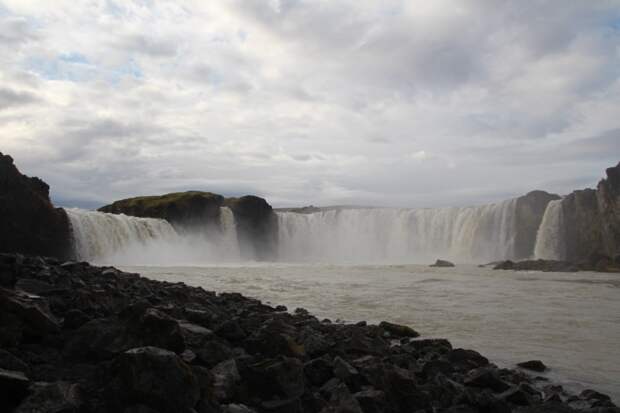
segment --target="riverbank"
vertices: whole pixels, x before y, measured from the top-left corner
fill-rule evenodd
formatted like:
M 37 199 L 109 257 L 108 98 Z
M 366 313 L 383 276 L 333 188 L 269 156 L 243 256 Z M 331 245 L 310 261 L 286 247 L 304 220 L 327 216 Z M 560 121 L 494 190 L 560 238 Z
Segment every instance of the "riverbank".
M 65 407 L 67 411 L 118 411 L 137 412 L 198 411 L 246 412 L 251 411 L 308 412 L 331 411 L 558 411 L 585 410 L 613 405 L 606 397 L 590 390 L 574 396 L 521 370 L 499 369 L 475 351 L 452 348 L 447 340 L 419 340 L 414 330 L 393 324 L 340 324 L 317 319 L 302 309 L 289 312 L 237 294 L 217 294 L 179 283 L 159 282 L 108 267 L 14 255 L 1 255 L 0 294 L 2 336 L 0 358 L 2 388 L 12 388 L 8 395 L 19 412 L 34 411 L 34 406 Z

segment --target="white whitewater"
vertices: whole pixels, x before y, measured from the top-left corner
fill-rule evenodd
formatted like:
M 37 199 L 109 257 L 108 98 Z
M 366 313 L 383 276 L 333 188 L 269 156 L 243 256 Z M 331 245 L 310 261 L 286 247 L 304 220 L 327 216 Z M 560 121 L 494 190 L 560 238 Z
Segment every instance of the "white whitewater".
M 231 209 L 227 207 L 220 207 L 220 228 L 222 232 L 221 239 L 222 248 L 225 252 L 228 258 L 234 260 L 240 260 L 240 249 L 235 218 Z
M 291 212 L 278 212 L 279 235 L 278 246 L 279 260 L 294 262 L 426 262 L 440 257 L 465 262 L 513 258 L 514 248 L 516 198 L 499 203 L 473 207 L 421 209 L 397 209 L 383 208 L 335 209 L 306 214 Z
M 228 208 L 220 208 L 220 228 L 194 228 L 190 231 L 178 233 L 170 223 L 162 219 L 144 218 L 77 209 L 66 209 L 73 230 L 74 246 L 78 259 L 102 264 L 123 265 L 189 265 L 240 260 L 237 232 L 232 211 Z
M 565 238 L 562 232 L 563 226 L 563 219 L 562 199 L 550 201 L 545 211 L 539 228 L 537 234 L 534 254 L 536 259 L 543 259 L 564 260 L 566 257 L 566 251 Z

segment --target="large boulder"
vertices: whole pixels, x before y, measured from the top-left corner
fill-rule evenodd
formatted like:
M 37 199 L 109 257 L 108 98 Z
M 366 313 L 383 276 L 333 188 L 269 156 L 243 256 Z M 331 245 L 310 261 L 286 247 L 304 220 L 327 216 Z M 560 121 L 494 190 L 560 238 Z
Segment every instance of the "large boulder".
M 142 404 L 161 412 L 192 412 L 200 397 L 200 387 L 198 379 L 193 373 L 191 368 L 186 364 L 173 352 L 155 347 L 141 347 L 128 350 L 123 353 L 116 359 L 112 368 L 113 379 L 108 388 L 110 399 L 118 399 L 119 405 Z
M 54 207 L 50 201 L 48 185 L 37 177 L 28 177 L 20 173 L 10 156 L 0 153 L 0 252 L 16 252 L 28 254 L 52 256 L 64 259 L 72 255 L 70 228 L 68 217 L 63 209 Z

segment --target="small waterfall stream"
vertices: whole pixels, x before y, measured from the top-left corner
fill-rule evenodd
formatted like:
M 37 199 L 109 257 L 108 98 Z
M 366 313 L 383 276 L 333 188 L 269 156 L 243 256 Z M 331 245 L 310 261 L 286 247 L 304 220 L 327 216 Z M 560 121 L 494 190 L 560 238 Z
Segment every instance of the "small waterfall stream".
M 550 201 L 546 209 L 540 226 L 537 233 L 534 255 L 538 259 L 545 259 L 562 260 L 566 259 L 566 250 L 565 237 L 562 231 L 564 220 L 562 205 L 562 199 Z

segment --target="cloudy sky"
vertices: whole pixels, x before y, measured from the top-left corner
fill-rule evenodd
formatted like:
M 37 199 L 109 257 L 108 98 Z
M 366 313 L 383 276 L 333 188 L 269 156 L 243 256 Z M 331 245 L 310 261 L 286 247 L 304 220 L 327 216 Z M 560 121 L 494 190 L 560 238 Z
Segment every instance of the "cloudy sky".
M 0 0 L 0 152 L 12 154 L 23 173 L 40 176 L 52 186 L 53 199 L 60 205 L 98 206 L 123 197 L 192 189 L 209 190 L 227 195 L 259 194 L 276 206 L 346 204 L 401 206 L 434 206 L 474 204 L 499 200 L 538 188 L 560 193 L 595 184 L 607 167 L 620 161 L 620 0 L 494 1 L 490 0 L 376 1 L 346 0 L 226 0 L 210 1 Z

